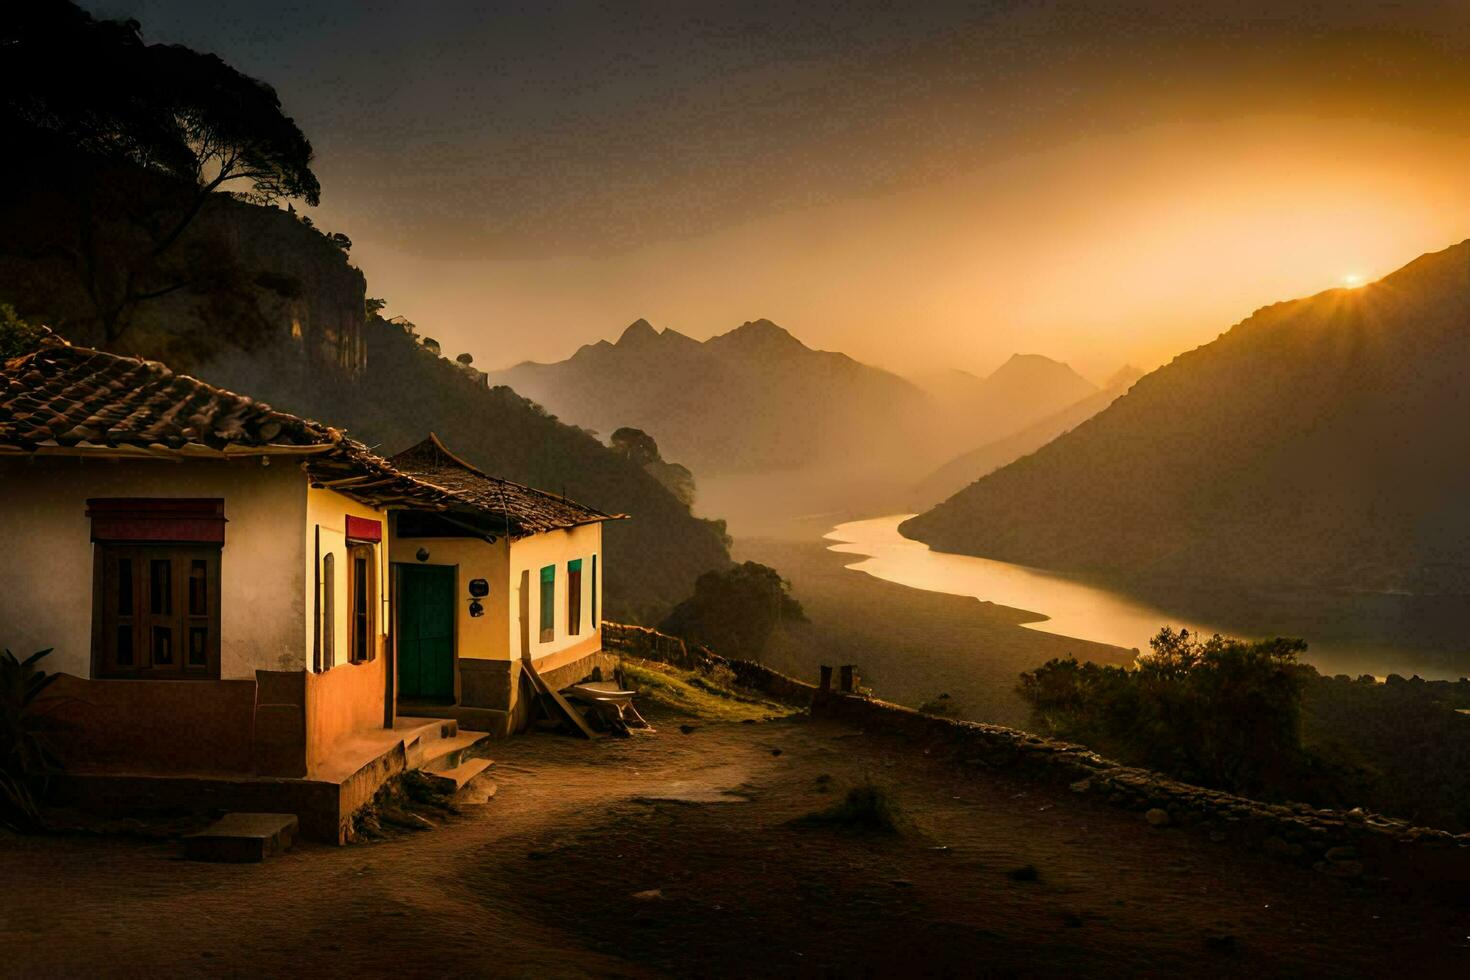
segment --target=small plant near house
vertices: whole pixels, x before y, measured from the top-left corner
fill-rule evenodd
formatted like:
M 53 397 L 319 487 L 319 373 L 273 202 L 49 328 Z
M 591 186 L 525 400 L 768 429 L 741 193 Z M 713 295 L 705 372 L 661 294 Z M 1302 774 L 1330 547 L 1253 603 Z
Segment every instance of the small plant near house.
M 29 353 L 37 348 L 46 334 L 46 329 L 29 324 L 18 316 L 13 306 L 7 303 L 0 303 L 0 362 Z
M 798 826 L 813 827 L 829 827 L 868 833 L 896 835 L 908 829 L 909 824 L 889 789 L 866 781 L 849 789 L 843 799 L 826 808 L 796 819 L 793 823 Z
M 37 795 L 47 772 L 57 767 L 56 760 L 46 748 L 41 733 L 46 726 L 44 716 L 37 710 L 37 697 L 60 675 L 44 673 L 35 665 L 52 651 L 48 647 L 20 661 L 8 648 L 0 656 L 0 826 L 22 832 L 37 831 L 43 824 L 37 801 Z
M 919 706 L 918 710 L 923 713 L 943 717 L 954 717 L 958 712 L 958 706 L 955 700 L 947 693 L 941 693 L 936 697 L 926 701 Z

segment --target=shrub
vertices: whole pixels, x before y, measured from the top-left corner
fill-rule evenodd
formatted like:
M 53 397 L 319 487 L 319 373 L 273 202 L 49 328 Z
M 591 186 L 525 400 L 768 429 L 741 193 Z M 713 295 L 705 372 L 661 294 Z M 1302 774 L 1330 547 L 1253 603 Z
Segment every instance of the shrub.
M 955 700 L 947 693 L 941 693 L 936 697 L 920 704 L 918 710 L 923 713 L 942 717 L 951 717 L 957 714 L 959 709 Z
M 13 306 L 6 303 L 0 303 L 0 362 L 29 353 L 39 347 L 47 331 L 43 328 L 29 324 L 18 316 Z
M 45 721 L 36 709 L 37 697 L 60 675 L 43 673 L 35 665 L 52 651 L 46 648 L 21 661 L 7 648 L 0 656 L 0 824 L 14 830 L 27 831 L 37 829 L 42 822 L 36 800 L 37 785 L 47 771 L 55 767 L 57 761 L 46 749 L 40 733 Z
M 797 819 L 796 824 L 807 826 L 830 826 L 866 832 L 893 834 L 901 833 L 908 824 L 892 795 L 887 789 L 867 781 L 851 788 L 842 800 L 829 807 Z
M 1150 641 L 1151 649 L 1126 668 L 1081 664 L 1074 659 L 1055 660 L 1022 675 L 1018 693 L 1030 705 L 1036 725 L 1063 737 L 1093 744 L 1140 764 L 1198 783 L 1245 792 L 1280 783 L 1284 774 L 1298 770 L 1305 761 L 1301 743 L 1301 708 L 1304 689 L 1314 671 L 1296 661 L 1307 645 L 1301 640 L 1279 638 L 1251 643 L 1218 635 L 1202 641 L 1188 632 L 1166 628 Z

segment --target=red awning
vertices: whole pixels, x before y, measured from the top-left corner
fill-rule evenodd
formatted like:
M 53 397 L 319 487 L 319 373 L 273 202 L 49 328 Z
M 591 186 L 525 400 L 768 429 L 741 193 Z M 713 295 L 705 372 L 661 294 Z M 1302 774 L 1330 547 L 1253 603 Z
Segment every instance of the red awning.
M 365 542 L 378 543 L 382 542 L 382 525 L 380 521 L 362 518 L 349 515 L 346 518 L 346 537 L 350 540 Z
M 223 498 L 94 498 L 88 500 L 88 517 L 92 520 L 92 541 L 224 543 L 226 522 Z

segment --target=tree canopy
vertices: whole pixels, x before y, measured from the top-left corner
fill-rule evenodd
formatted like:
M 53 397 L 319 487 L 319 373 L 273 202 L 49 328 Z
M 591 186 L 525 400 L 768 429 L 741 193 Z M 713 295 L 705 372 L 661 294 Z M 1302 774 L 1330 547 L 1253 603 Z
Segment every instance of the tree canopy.
M 687 506 L 692 506 L 696 497 L 696 483 L 692 472 L 687 467 L 663 459 L 655 439 L 643 430 L 625 426 L 614 431 L 609 441 L 610 448 L 642 467 Z
M 628 458 L 637 465 L 642 466 L 662 461 L 660 451 L 655 439 L 643 430 L 627 426 L 623 426 L 614 431 L 610 438 L 610 448 Z
M 802 621 L 806 618 L 800 603 L 789 594 L 789 583 L 783 580 L 777 571 L 763 564 L 748 561 L 723 571 L 707 571 L 696 580 L 694 595 L 680 603 L 660 626 L 661 630 L 707 646 L 717 653 L 731 657 L 758 658 L 764 651 L 781 621 Z
M 118 158 L 195 183 L 205 193 L 244 181 L 241 197 L 263 204 L 281 198 L 299 198 L 314 206 L 319 202 L 320 185 L 311 168 L 312 146 L 295 122 L 285 114 L 272 86 L 243 74 L 218 57 L 177 45 L 146 44 L 138 21 L 97 19 L 67 0 L 40 0 L 17 5 L 0 20 L 0 94 L 9 132 L 28 127 L 50 132 L 86 152 Z

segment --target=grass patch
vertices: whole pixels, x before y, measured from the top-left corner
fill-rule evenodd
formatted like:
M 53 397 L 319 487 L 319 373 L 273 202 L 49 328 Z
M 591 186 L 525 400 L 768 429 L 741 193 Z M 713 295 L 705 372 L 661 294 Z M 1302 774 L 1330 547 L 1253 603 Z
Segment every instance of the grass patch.
M 903 833 L 910 825 L 889 790 L 868 781 L 850 788 L 844 798 L 831 806 L 796 819 L 793 825 L 811 827 L 831 827 L 871 833 L 896 834 Z
M 733 675 L 727 678 L 716 674 L 707 675 L 656 662 L 625 658 L 622 665 L 624 677 L 642 699 L 683 715 L 709 720 L 738 722 L 783 717 L 797 713 L 800 709 L 777 703 L 733 687 Z

